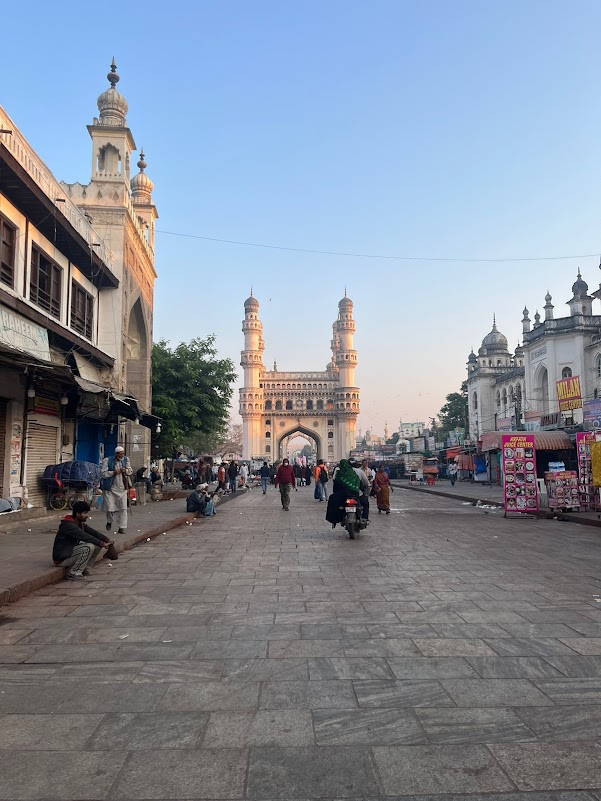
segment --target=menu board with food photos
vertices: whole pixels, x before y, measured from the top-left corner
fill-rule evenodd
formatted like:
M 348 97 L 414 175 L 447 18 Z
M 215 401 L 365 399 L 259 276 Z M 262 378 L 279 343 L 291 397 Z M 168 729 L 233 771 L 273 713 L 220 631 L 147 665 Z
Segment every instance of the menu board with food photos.
M 549 508 L 556 509 L 578 508 L 580 505 L 578 485 L 578 476 L 576 471 L 567 471 L 550 471 L 545 473 L 545 482 L 547 487 Z
M 579 495 L 579 505 L 582 511 L 598 511 L 601 507 L 599 488 L 593 485 L 591 450 L 591 444 L 601 439 L 601 434 L 589 432 L 578 432 L 576 436 L 579 481 L 578 485 Z
M 536 476 L 536 454 L 533 434 L 510 434 L 502 436 L 502 458 L 505 513 L 535 513 L 538 509 L 538 492 Z

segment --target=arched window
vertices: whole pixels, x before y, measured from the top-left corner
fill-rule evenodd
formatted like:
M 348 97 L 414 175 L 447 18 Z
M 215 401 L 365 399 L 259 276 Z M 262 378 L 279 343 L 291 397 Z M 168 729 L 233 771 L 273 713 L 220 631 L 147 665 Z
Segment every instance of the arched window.
M 333 439 L 333 432 L 328 432 L 328 437 L 329 439 Z
M 504 387 L 502 395 L 502 401 L 503 409 L 505 410 L 507 406 L 507 391 Z
M 272 402 L 271 400 L 267 400 L 265 403 L 265 410 L 271 410 L 272 408 Z
M 266 453 L 270 453 L 271 451 L 271 447 L 268 443 L 265 447 L 265 451 Z
M 493 365 L 492 361 L 493 360 L 489 359 L 489 367 L 492 367 Z
M 496 403 L 497 407 L 500 407 L 501 405 L 501 395 L 499 390 L 497 390 L 496 395 Z
M 597 377 L 601 379 L 601 353 L 598 353 L 596 357 L 596 369 Z
M 332 400 L 327 400 L 326 403 L 326 408 L 327 410 L 331 410 L 334 408 L 334 404 Z
M 347 402 L 346 404 L 346 408 L 350 409 L 351 408 L 351 404 Z
M 271 420 L 267 419 L 265 422 L 266 427 L 271 425 Z
M 317 410 L 323 410 L 323 400 L 318 400 L 317 403 Z
M 333 426 L 334 424 L 334 423 L 333 419 L 328 419 L 327 424 L 329 426 Z
M 515 391 L 513 386 L 510 386 L 509 394 L 509 398 L 510 404 L 514 404 L 515 402 Z
M 270 431 L 266 431 L 265 434 L 265 438 L 269 439 L 270 437 L 271 439 L 271 433 Z
M 311 400 L 307 400 L 306 405 L 306 409 L 309 410 L 313 410 L 313 401 Z
M 497 366 L 502 366 L 502 361 L 503 360 L 499 359 L 497 361 Z
M 286 410 L 292 410 L 293 406 L 293 405 L 291 400 L 287 400 L 285 406 Z
M 567 367 L 564 367 L 562 371 L 562 379 L 568 378 L 572 377 L 572 372 L 571 368 Z
M 282 402 L 281 400 L 277 400 L 275 406 L 275 410 L 282 410 Z
M 472 401 L 473 403 L 473 409 L 476 410 L 478 409 L 478 399 L 477 392 L 474 392 Z
M 516 386 L 516 398 L 518 401 L 521 400 L 522 394 L 521 384 L 518 383 Z

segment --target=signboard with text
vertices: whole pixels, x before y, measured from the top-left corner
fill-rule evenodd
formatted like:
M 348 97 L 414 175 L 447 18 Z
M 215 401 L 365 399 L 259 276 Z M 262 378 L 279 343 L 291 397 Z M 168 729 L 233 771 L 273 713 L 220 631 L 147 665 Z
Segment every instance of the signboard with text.
M 560 412 L 568 412 L 573 410 L 582 408 L 583 404 L 581 391 L 580 376 L 572 376 L 560 380 L 556 382 L 557 391 L 557 395 L 559 403 Z
M 601 430 L 601 399 L 583 401 L 583 426 L 586 431 L 597 431 Z
M 0 304 L 0 341 L 10 347 L 34 356 L 45 361 L 51 361 L 47 330 L 4 306 Z
M 507 434 L 502 436 L 502 458 L 505 512 L 520 513 L 535 513 L 538 509 L 538 493 L 536 477 L 536 455 L 534 435 L 527 433 L 523 434 Z

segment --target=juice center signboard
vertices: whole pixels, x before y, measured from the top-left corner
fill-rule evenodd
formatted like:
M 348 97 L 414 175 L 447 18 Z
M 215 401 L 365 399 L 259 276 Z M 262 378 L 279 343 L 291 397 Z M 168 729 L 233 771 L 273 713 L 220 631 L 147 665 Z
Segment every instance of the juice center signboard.
M 534 434 L 510 434 L 502 436 L 502 458 L 505 512 L 520 513 L 532 513 L 538 511 L 538 491 L 536 477 L 536 455 Z

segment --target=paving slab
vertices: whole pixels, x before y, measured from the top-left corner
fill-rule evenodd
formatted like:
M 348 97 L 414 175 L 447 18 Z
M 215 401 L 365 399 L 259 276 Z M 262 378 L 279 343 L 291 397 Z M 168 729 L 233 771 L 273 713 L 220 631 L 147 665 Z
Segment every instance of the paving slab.
M 394 494 L 392 516 L 375 518 L 369 530 L 354 541 L 325 524 L 323 506 L 313 501 L 310 490 L 295 492 L 289 514 L 279 510 L 277 493 L 246 493 L 221 506 L 215 519 L 180 527 L 123 552 L 111 568 L 103 561 L 86 582 L 48 584 L 0 611 L 0 799 L 162 801 L 170 799 L 252 801 L 397 798 L 446 801 L 601 801 L 601 778 L 597 773 L 601 701 L 601 612 L 594 599 L 601 586 L 601 551 L 596 530 L 539 520 L 512 522 L 451 500 L 406 493 Z M 56 781 L 56 765 L 64 766 L 64 783 Z

